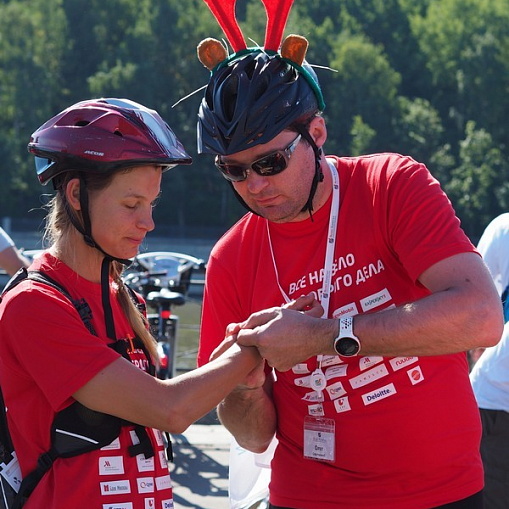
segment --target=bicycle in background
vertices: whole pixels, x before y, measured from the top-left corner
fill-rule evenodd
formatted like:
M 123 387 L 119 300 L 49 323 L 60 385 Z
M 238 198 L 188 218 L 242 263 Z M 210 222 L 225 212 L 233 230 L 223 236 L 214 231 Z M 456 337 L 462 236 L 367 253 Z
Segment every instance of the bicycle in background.
M 185 305 L 193 271 L 205 268 L 205 262 L 201 259 L 185 254 L 173 252 L 160 251 L 143 253 L 134 258 L 133 263 L 125 272 L 123 278 L 128 285 L 143 296 L 147 304 L 147 317 L 152 333 L 157 341 L 160 364 L 157 373 L 159 379 L 173 378 L 176 374 L 176 356 L 178 341 L 179 317 L 173 311 L 173 307 Z

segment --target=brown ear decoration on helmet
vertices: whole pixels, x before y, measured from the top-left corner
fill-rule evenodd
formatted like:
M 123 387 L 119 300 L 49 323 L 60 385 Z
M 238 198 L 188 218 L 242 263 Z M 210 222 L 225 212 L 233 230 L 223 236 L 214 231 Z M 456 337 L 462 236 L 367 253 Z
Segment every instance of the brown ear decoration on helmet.
M 308 42 L 306 38 L 300 35 L 290 34 L 285 39 L 282 44 L 281 49 L 281 56 L 286 59 L 290 60 L 300 66 L 302 66 L 303 62 L 304 62 L 308 46 Z
M 267 21 L 264 48 L 259 49 L 264 50 L 277 52 L 282 39 L 283 32 L 294 0 L 262 0 L 267 16 Z M 235 16 L 235 5 L 237 0 L 204 0 L 218 22 L 235 53 L 247 49 L 244 38 Z M 207 38 L 198 45 L 198 57 L 201 63 L 210 70 L 214 69 L 219 63 L 226 59 L 228 55 L 226 49 L 220 42 L 214 39 Z M 293 35 L 286 38 L 281 51 L 282 56 L 300 66 L 304 60 L 308 44 L 304 37 Z M 285 52 L 283 55 L 283 47 Z
M 221 42 L 213 38 L 207 38 L 198 43 L 197 50 L 198 58 L 205 67 L 211 71 L 221 62 L 228 57 L 227 50 Z
M 227 50 L 221 42 L 213 38 L 206 38 L 199 43 L 197 49 L 198 58 L 203 65 L 211 71 L 220 63 L 228 57 Z M 303 64 L 308 46 L 308 42 L 306 38 L 300 35 L 290 34 L 284 40 L 281 47 L 281 56 L 300 66 Z

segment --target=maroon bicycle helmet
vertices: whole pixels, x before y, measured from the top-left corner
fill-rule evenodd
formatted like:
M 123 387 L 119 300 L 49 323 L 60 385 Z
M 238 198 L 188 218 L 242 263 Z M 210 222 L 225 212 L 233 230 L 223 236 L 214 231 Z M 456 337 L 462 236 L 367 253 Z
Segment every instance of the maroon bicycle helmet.
M 192 160 L 172 130 L 157 112 L 127 99 L 104 98 L 84 101 L 74 104 L 46 122 L 32 134 L 27 150 L 35 155 L 36 170 L 40 183 L 44 185 L 66 171 L 73 170 L 88 172 L 109 172 L 121 168 L 149 164 L 162 166 L 164 171 L 180 164 L 191 164 Z

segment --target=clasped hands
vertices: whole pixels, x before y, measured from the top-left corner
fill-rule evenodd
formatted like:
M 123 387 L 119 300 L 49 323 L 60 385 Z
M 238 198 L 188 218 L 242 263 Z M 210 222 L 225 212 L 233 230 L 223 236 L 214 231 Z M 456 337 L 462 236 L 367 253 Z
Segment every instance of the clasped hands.
M 288 371 L 296 364 L 304 361 L 316 354 L 314 345 L 311 339 L 320 322 L 319 318 L 323 315 L 323 309 L 319 302 L 311 294 L 299 298 L 281 307 L 270 308 L 254 313 L 245 321 L 228 325 L 224 340 L 214 351 L 211 356 L 211 360 L 218 357 L 235 343 L 245 347 L 256 347 L 260 355 L 271 366 L 280 371 Z

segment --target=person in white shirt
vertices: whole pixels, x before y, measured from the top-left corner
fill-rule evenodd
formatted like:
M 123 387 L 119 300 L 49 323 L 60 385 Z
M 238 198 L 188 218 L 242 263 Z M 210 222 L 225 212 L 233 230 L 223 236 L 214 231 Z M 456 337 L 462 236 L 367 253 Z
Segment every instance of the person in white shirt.
M 497 345 L 486 349 L 478 358 L 473 367 L 470 376 L 473 389 L 480 411 L 483 429 L 481 451 L 485 473 L 485 509 L 507 508 L 509 499 L 509 304 L 507 297 L 509 282 L 509 213 L 504 213 L 492 220 L 485 230 L 477 246 L 490 271 L 504 306 L 505 325 L 501 340 Z

